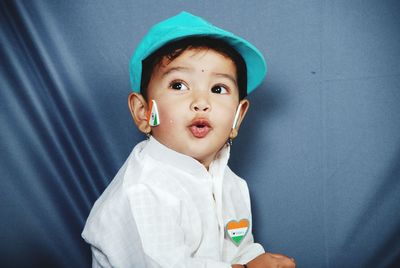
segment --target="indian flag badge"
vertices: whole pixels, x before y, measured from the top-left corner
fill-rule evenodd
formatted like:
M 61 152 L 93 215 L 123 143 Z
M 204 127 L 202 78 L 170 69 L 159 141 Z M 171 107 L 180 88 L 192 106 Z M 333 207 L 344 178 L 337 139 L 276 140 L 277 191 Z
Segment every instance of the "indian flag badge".
M 249 221 L 246 219 L 241 219 L 240 221 L 230 220 L 226 225 L 226 233 L 227 235 L 236 246 L 239 246 L 241 242 L 246 235 L 249 229 Z
M 154 101 L 156 100 L 151 100 L 150 104 L 148 117 L 148 121 L 151 127 L 152 126 L 158 126 L 160 123 L 159 115 L 156 102 Z

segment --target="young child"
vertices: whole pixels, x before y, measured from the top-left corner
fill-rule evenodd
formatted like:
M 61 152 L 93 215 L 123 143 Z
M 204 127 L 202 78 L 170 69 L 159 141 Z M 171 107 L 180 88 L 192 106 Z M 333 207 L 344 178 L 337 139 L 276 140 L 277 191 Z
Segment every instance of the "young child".
M 241 267 L 295 267 L 294 260 L 283 255 L 266 253 L 261 245 L 253 242 L 251 211 L 249 193 L 246 182 L 231 171 L 227 165 L 232 140 L 237 136 L 239 128 L 249 106 L 249 101 L 244 98 L 261 83 L 266 73 L 266 64 L 260 52 L 247 41 L 212 25 L 201 18 L 183 12 L 153 26 L 138 46 L 130 63 L 131 84 L 134 92 L 129 95 L 128 103 L 135 124 L 149 138 L 136 146 L 109 186 L 96 202 L 87 220 L 82 236 L 91 245 L 94 267 L 203 267 L 220 268 Z

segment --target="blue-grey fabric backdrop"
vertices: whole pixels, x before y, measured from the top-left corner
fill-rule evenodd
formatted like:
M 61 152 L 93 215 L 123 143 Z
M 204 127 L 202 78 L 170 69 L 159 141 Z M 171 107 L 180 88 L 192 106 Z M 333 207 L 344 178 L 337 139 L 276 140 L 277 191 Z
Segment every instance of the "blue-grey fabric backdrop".
M 283 253 L 295 257 L 299 267 L 400 267 L 400 3 L 396 0 L 352 0 L 180 1 L 128 1 L 14 1 L 0 0 L 0 267 L 90 267 L 90 249 L 79 236 L 91 206 L 113 177 L 135 144 L 144 138 L 134 127 L 127 108 L 127 96 L 129 92 L 128 61 L 137 43 L 151 25 L 183 10 L 196 14 L 251 41 L 264 53 L 269 66 L 268 76 L 264 84 L 249 97 L 252 104 L 251 110 L 234 145 L 230 164 L 232 169 L 248 181 L 252 197 L 255 237 L 269 251 Z

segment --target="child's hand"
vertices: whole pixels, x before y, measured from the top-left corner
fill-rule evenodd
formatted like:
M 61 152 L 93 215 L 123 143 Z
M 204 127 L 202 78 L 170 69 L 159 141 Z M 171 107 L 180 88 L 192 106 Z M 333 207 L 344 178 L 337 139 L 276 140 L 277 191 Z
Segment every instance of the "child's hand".
M 249 268 L 294 268 L 296 267 L 295 260 L 284 255 L 279 254 L 265 253 L 260 255 L 248 263 L 247 266 Z

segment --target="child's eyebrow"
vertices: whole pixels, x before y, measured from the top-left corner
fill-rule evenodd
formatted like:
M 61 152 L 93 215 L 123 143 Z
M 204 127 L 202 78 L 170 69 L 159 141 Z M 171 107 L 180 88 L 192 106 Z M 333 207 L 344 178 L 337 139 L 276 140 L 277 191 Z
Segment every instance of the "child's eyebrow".
M 237 82 L 235 78 L 231 75 L 224 73 L 222 73 L 212 72 L 213 75 L 222 77 L 226 78 L 230 80 L 236 85 L 237 85 Z

